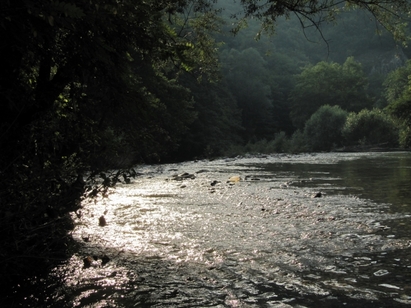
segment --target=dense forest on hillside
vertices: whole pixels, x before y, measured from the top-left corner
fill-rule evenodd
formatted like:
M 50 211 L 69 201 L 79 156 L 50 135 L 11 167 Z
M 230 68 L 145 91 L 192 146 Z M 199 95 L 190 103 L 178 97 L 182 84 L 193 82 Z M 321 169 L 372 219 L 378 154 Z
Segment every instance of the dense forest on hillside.
M 359 10 L 346 12 L 338 16 L 333 22 L 320 24 L 318 28 L 312 27 L 302 28 L 299 18 L 279 19 L 274 33 L 259 34 L 260 24 L 254 20 L 249 20 L 245 26 L 234 35 L 230 17 L 241 12 L 241 5 L 228 2 L 223 7 L 222 15 L 226 21 L 221 31 L 212 36 L 219 45 L 218 52 L 221 68 L 221 79 L 214 86 L 231 95 L 224 101 L 233 115 L 229 118 L 234 122 L 228 126 L 225 115 L 219 120 L 218 111 L 207 117 L 207 125 L 200 126 L 201 117 L 196 120 L 196 125 L 190 127 L 190 137 L 182 140 L 185 157 L 206 157 L 210 155 L 234 155 L 249 151 L 256 152 L 292 152 L 318 150 L 329 150 L 344 146 L 371 144 L 366 135 L 356 136 L 357 140 L 340 138 L 316 148 L 311 147 L 312 136 L 304 135 L 305 124 L 320 107 L 325 105 L 338 106 L 349 113 L 357 113 L 364 109 L 371 110 L 375 109 L 382 110 L 388 105 L 386 94 L 388 84 L 383 84 L 389 73 L 405 65 L 410 54 L 410 50 L 394 39 L 392 35 L 370 17 L 369 13 Z M 209 100 L 203 99 L 200 109 L 207 105 L 209 113 L 215 106 L 216 97 Z M 371 142 L 392 147 L 393 143 L 386 144 L 385 139 L 378 140 L 374 138 Z M 191 145 L 193 135 L 202 142 L 196 146 Z M 216 137 L 224 130 L 224 138 Z M 199 115 L 205 115 L 205 110 L 199 110 Z M 408 147 L 410 143 L 402 142 L 402 146 Z M 214 133 L 209 135 L 210 124 Z
M 342 147 L 372 145 L 409 148 L 411 144 L 411 89 L 408 78 L 411 74 L 410 50 L 403 45 L 407 40 L 408 1 L 347 1 L 339 7 L 332 1 L 262 1 L 252 0 L 232 1 L 182 0 L 140 1 L 48 0 L 17 0 L 0 2 L 0 33 L 3 38 L 0 49 L 0 100 L 2 108 L 0 115 L 0 232 L 4 238 L 0 252 L 0 263 L 2 288 L 36 270 L 40 271 L 63 259 L 69 247 L 71 221 L 68 213 L 78 211 L 84 198 L 98 198 L 118 182 L 126 182 L 136 174 L 129 168 L 138 163 L 157 163 L 256 152 L 328 151 Z

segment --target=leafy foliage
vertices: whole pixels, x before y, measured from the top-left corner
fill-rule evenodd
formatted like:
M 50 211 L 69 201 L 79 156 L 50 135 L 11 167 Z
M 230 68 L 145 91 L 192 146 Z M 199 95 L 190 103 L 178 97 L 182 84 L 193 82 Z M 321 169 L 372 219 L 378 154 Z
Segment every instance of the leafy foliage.
M 338 106 L 334 106 L 324 105 L 319 108 L 310 118 L 306 123 L 304 129 L 304 135 L 312 151 L 328 151 L 342 145 L 342 129 L 349 114 Z
M 372 104 L 366 94 L 367 80 L 359 63 L 355 62 L 353 58 L 348 58 L 342 66 L 337 63 L 318 62 L 320 63 L 306 67 L 297 78 L 297 83 L 290 96 L 291 110 L 291 118 L 296 128 L 302 128 L 311 115 L 321 106 L 326 105 L 336 105 L 348 111 L 358 111 Z
M 408 61 L 404 67 L 399 68 L 391 73 L 390 73 L 385 82 L 387 100 L 389 104 L 386 108 L 387 112 L 393 116 L 398 121 L 400 129 L 400 134 L 399 141 L 401 146 L 405 148 L 407 147 L 411 147 L 411 88 L 410 84 L 411 68 L 411 61 Z
M 396 39 L 404 41 L 407 39 L 406 24 L 407 13 L 409 12 L 409 4 L 406 0 L 382 2 L 377 0 L 351 0 L 340 2 L 336 2 L 332 0 L 299 1 L 293 0 L 286 0 L 278 1 L 270 0 L 262 3 L 258 0 L 242 0 L 241 2 L 245 8 L 245 15 L 259 18 L 262 22 L 262 31 L 268 31 L 272 30 L 279 17 L 284 16 L 288 18 L 292 14 L 298 17 L 303 27 L 313 27 L 319 30 L 321 23 L 334 20 L 338 14 L 345 11 L 360 8 L 370 13 L 381 25 L 392 33 Z
M 144 1 L 137 4 L 132 0 L 98 3 L 87 1 L 16 0 L 2 2 L 0 13 L 0 33 L 5 43 L 0 50 L 0 101 L 2 109 L 0 116 L 0 146 L 3 150 L 0 159 L 1 187 L 0 230 L 6 239 L 0 251 L 0 270 L 7 278 L 2 279 L 3 284 L 15 274 L 23 273 L 30 268 L 29 260 L 37 260 L 46 265 L 66 250 L 65 241 L 70 220 L 68 212 L 77 210 L 83 197 L 95 197 L 121 179 L 128 172 L 123 170 L 138 161 L 159 161 L 175 148 L 195 115 L 190 109 L 193 103 L 190 92 L 179 84 L 176 78 L 179 72 L 189 71 L 197 77 L 210 76 L 216 72 L 213 42 L 201 26 L 195 27 L 191 22 L 183 28 L 191 27 L 191 37 L 167 18 L 185 11 L 189 5 L 180 1 Z M 122 169 L 110 176 L 106 171 L 113 167 Z M 15 260 L 17 265 L 9 267 L 4 260 Z M 202 12 L 207 12 L 207 7 L 203 7 Z M 196 19 L 190 15 L 193 23 Z
M 390 73 L 387 77 L 384 82 L 386 99 L 389 104 L 393 103 L 397 100 L 404 95 L 404 91 L 406 91 L 408 87 L 409 79 L 410 74 L 411 76 L 411 61 L 407 61 L 406 65 L 395 70 Z
M 218 156 L 222 155 L 231 144 L 241 143 L 240 133 L 244 130 L 241 124 L 241 115 L 235 100 L 222 81 L 214 84 L 204 80 L 200 83 L 195 82 L 191 77 L 187 76 L 183 82 L 192 92 L 194 100 L 193 110 L 197 115 L 196 119 L 189 125 L 189 129 L 182 139 L 176 155 L 180 159 L 187 159 Z
M 266 62 L 254 48 L 250 48 L 240 52 L 234 49 L 222 53 L 221 56 L 223 64 L 223 72 L 227 81 L 228 87 L 235 98 L 242 113 L 242 124 L 245 128 L 244 139 L 248 141 L 254 138 L 260 139 L 269 137 L 274 133 L 273 118 L 273 107 L 271 95 L 271 88 L 268 82 L 268 72 L 265 68 Z
M 344 126 L 342 132 L 349 145 L 373 145 L 394 146 L 398 146 L 398 132 L 396 124 L 389 115 L 378 109 L 369 110 L 365 109 L 357 113 L 350 113 Z

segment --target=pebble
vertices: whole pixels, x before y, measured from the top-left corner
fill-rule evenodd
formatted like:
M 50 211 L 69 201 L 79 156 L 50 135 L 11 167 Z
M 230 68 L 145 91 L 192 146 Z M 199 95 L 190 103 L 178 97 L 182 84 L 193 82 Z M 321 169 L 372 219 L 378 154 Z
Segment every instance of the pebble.
M 99 226 L 106 226 L 107 224 L 106 220 L 104 216 L 100 216 L 99 219 Z
M 389 284 L 381 284 L 377 285 L 379 286 L 392 289 L 400 289 L 402 288 Z
M 379 270 L 375 272 L 374 271 L 374 275 L 378 277 L 383 276 L 388 274 L 390 273 L 386 270 L 383 269 Z

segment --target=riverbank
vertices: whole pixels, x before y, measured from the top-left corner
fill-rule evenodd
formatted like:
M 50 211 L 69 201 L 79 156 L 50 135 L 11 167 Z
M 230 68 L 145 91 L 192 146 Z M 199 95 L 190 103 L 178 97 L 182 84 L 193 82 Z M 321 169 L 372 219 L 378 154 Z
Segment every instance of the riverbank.
M 376 145 L 365 145 L 347 146 L 340 148 L 336 149 L 335 152 L 347 152 L 345 153 L 352 152 L 410 152 L 411 150 L 411 149 L 397 148 L 393 148 L 385 146 L 387 145 L 382 144 L 378 144 Z

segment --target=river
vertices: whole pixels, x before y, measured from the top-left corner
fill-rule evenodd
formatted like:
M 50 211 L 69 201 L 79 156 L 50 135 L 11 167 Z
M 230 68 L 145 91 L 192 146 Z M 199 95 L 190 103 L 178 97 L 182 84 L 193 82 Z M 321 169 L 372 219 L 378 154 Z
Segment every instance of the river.
M 291 155 L 279 154 L 255 157 L 243 157 L 152 166 L 136 166 L 137 177 L 128 184 L 120 184 L 104 198 L 84 204 L 81 212 L 73 213 L 75 225 L 72 235 L 79 245 L 78 251 L 66 262 L 52 271 L 50 281 L 56 280 L 61 283 L 48 287 L 52 292 L 40 306 L 45 307 L 339 307 L 411 307 L 411 235 L 410 231 L 411 195 L 411 152 L 392 152 L 388 153 L 336 153 Z

